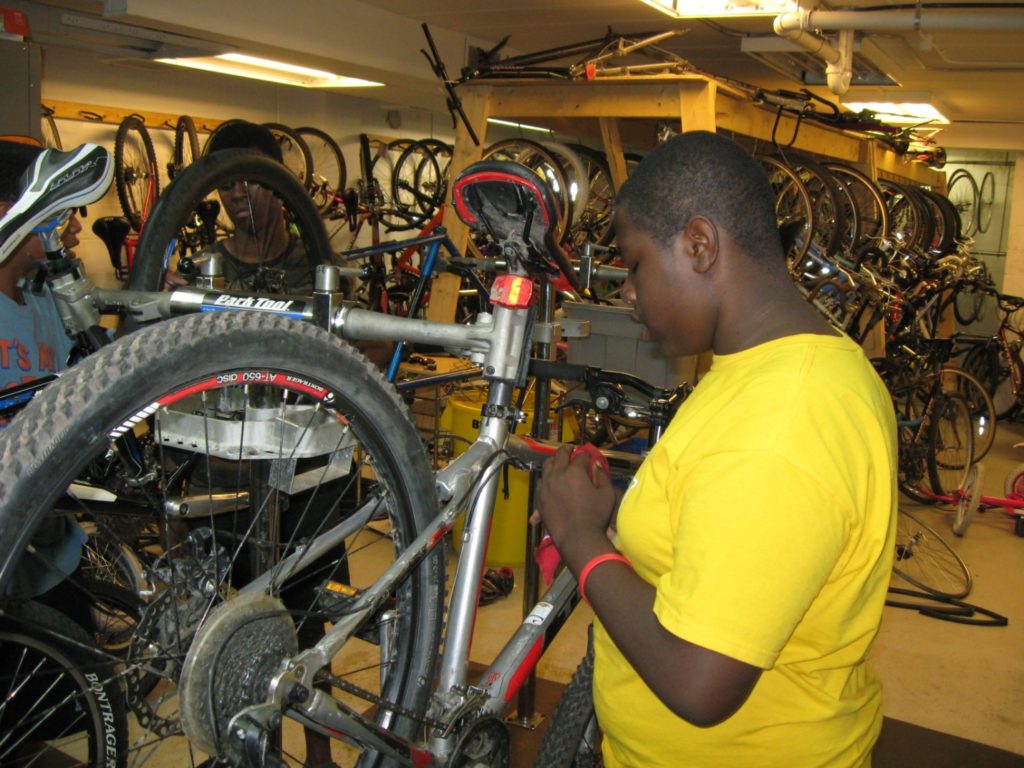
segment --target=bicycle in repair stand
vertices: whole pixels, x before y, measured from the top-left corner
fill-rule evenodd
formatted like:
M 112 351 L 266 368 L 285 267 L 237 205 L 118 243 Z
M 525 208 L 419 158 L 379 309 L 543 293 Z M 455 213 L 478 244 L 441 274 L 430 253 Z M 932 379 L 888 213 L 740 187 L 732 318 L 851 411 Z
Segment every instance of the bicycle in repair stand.
M 195 287 L 160 293 L 97 289 L 60 253 L 47 264 L 49 283 L 68 329 L 80 333 L 96 327 L 97 312 L 117 312 L 141 322 L 189 313 L 132 333 L 87 357 L 35 396 L 0 437 L 0 589 L 37 553 L 31 542 L 41 522 L 55 509 L 152 516 L 164 550 L 149 566 L 161 588 L 144 610 L 125 653 L 113 658 L 142 733 L 117 763 L 144 762 L 167 738 L 183 733 L 197 754 L 214 756 L 224 765 L 263 766 L 301 760 L 301 733 L 327 737 L 344 764 L 437 766 L 508 765 L 508 732 L 501 717 L 579 600 L 573 575 L 563 569 L 477 681 L 470 680 L 469 653 L 487 544 L 503 463 L 534 469 L 560 444 L 512 434 L 521 412 L 514 399 L 531 375 L 586 378 L 594 369 L 530 360 L 531 343 L 539 338 L 541 351 L 556 340 L 552 278 L 575 280 L 573 268 L 551 236 L 556 207 L 549 189 L 535 174 L 514 163 L 484 162 L 468 167 L 453 184 L 454 205 L 467 225 L 493 239 L 509 267 L 493 284 L 491 309 L 464 326 L 383 315 L 343 303 L 334 267 L 320 266 L 313 296 L 260 298 Z M 479 364 L 488 388 L 477 439 L 436 475 L 400 398 L 374 367 L 340 337 L 440 345 Z M 88 147 L 65 156 L 48 155 L 36 166 L 50 171 L 0 223 L 0 243 L 16 242 L 39 223 L 102 195 L 105 151 Z M 466 521 L 446 606 L 445 539 L 463 514 Z M 661 428 L 682 388 L 650 403 L 650 422 Z M 121 445 L 129 435 L 141 446 L 141 466 L 124 461 Z M 191 174 L 201 173 L 205 157 L 182 171 L 165 194 Z

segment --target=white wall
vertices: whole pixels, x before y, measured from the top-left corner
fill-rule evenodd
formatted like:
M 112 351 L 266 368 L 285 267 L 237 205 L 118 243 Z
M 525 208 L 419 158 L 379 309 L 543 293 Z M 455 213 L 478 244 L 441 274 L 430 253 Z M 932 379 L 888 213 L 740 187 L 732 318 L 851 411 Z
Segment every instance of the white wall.
M 948 181 L 954 172 L 961 168 L 969 172 L 980 187 L 985 175 L 991 173 L 993 179 L 991 207 L 988 213 L 989 223 L 985 232 L 978 231 L 974 234 L 971 249 L 974 254 L 985 261 L 997 285 L 1003 289 L 1008 267 L 1008 253 L 1011 236 L 1011 204 L 1015 173 L 1016 153 L 996 150 L 950 150 L 950 158 L 944 169 Z

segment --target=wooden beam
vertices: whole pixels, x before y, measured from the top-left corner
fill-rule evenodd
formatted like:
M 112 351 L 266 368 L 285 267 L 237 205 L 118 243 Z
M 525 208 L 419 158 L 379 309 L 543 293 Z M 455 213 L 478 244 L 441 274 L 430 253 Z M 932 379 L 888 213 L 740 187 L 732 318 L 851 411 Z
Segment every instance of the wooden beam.
M 717 88 L 716 84 L 710 81 L 705 81 L 700 88 L 681 87 L 679 91 L 679 111 L 681 131 L 705 130 L 715 132 L 717 123 L 716 116 L 716 108 Z
M 606 82 L 562 81 L 507 81 L 491 86 L 492 97 L 491 116 L 500 117 L 515 115 L 525 117 L 644 117 L 679 118 L 680 90 L 692 89 L 700 92 L 707 83 L 703 78 L 686 77 L 669 80 L 633 80 Z M 472 84 L 467 82 L 463 88 Z
M 461 95 L 462 106 L 469 122 L 480 141 L 479 146 L 474 143 L 467 128 L 460 120 L 457 124 L 449 175 L 450 182 L 454 180 L 463 169 L 481 158 L 486 144 L 487 124 L 491 102 L 489 89 L 470 89 Z M 431 284 L 430 301 L 427 308 L 427 319 L 442 322 L 452 322 L 455 318 L 461 280 L 460 275 L 441 273 Z M 468 230 L 458 217 L 449 200 L 444 212 L 443 223 L 451 240 L 460 253 L 465 253 L 468 240 Z
M 626 180 L 627 174 L 618 120 L 611 118 L 599 118 L 600 126 L 605 153 L 612 179 L 614 190 L 618 191 Z
M 887 178 L 897 182 L 904 181 L 944 189 L 945 183 L 945 173 L 937 171 L 911 159 L 905 155 L 901 156 L 897 154 L 891 149 L 876 141 L 871 141 L 876 173 L 876 178 Z
M 43 106 L 52 109 L 54 118 L 118 125 L 127 117 L 132 115 L 142 118 L 147 128 L 175 129 L 179 114 L 148 111 L 111 106 L 58 100 L 47 99 L 43 101 Z M 197 131 L 210 132 L 222 123 L 224 119 L 190 115 L 194 121 Z
M 863 139 L 806 119 L 799 122 L 793 115 L 784 113 L 780 118 L 775 111 L 755 105 L 747 99 L 720 92 L 716 101 L 715 114 L 718 129 L 730 131 L 771 143 L 776 142 L 785 147 L 791 143 L 793 148 L 847 162 L 859 162 Z

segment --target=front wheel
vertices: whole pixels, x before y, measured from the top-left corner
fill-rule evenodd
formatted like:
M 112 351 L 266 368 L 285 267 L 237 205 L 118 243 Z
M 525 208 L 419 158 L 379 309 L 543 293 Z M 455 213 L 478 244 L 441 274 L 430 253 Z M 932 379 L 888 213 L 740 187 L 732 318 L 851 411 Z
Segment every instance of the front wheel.
M 159 168 L 153 143 L 143 119 L 131 114 L 120 123 L 115 138 L 114 153 L 116 190 L 120 204 L 134 231 L 139 233 L 159 193 Z
M 214 707 L 213 730 L 222 734 L 231 715 L 264 697 L 266 681 L 294 649 L 308 647 L 323 635 L 326 623 L 344 616 L 349 599 L 374 583 L 437 512 L 433 480 L 421 441 L 399 397 L 368 362 L 348 344 L 311 325 L 265 314 L 239 312 L 178 318 L 126 336 L 80 363 L 37 397 L 0 436 L 0 590 L 6 589 L 38 548 L 29 546 L 44 517 L 73 510 L 97 517 L 118 511 L 154 521 L 162 534 L 149 571 L 156 595 L 145 607 L 126 650 L 116 655 L 128 703 L 140 725 L 130 766 L 166 752 L 175 763 L 193 764 L 181 751 L 184 700 Z M 418 736 L 420 721 L 407 715 L 425 710 L 438 649 L 444 582 L 442 546 L 418 562 L 380 608 L 369 616 L 324 672 L 322 685 L 358 711 L 372 710 L 377 721 L 397 735 Z M 225 615 L 246 626 L 243 597 L 282 606 L 276 634 L 249 631 L 244 640 L 207 656 L 213 667 L 206 689 L 184 679 L 191 647 L 210 640 L 209 624 Z M 123 456 L 120 438 L 130 431 L 144 447 L 144 466 L 113 500 L 102 470 Z M 330 545 L 313 551 L 315 540 L 332 530 Z M 296 747 L 287 729 L 304 730 L 286 718 L 284 742 Z M 300 551 L 314 553 L 286 567 L 288 557 Z M 376 705 L 380 700 L 396 703 L 393 709 Z

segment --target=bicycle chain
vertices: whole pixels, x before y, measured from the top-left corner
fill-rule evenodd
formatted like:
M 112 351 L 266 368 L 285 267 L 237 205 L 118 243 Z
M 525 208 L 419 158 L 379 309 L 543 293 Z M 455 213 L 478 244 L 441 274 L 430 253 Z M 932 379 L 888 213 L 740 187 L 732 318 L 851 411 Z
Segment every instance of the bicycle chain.
M 322 670 L 314 676 L 314 682 L 328 682 L 331 686 L 363 699 L 381 709 L 394 712 L 400 716 L 420 723 L 432 729 L 443 730 L 447 727 L 446 723 L 405 708 L 398 704 L 384 699 L 342 678 Z

